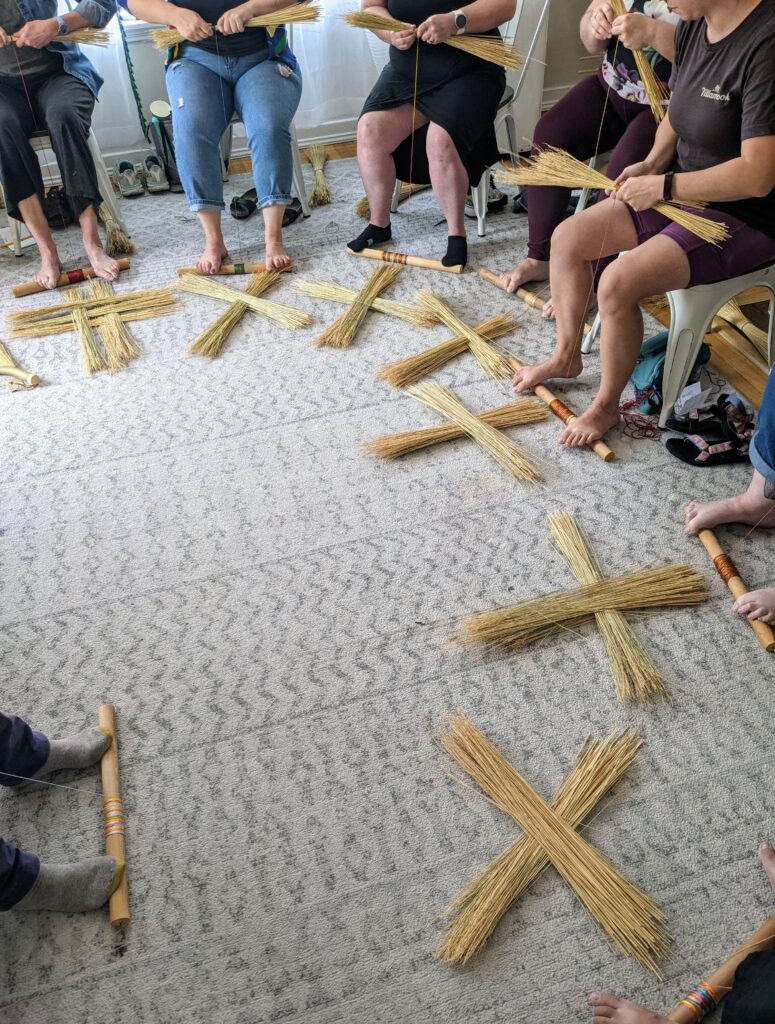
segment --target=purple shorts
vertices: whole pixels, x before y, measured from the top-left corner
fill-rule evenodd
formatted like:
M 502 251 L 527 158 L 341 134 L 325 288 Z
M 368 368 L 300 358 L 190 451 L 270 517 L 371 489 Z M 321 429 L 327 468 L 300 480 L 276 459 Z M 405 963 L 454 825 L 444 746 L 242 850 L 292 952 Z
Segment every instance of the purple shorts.
M 727 213 L 718 209 L 708 208 L 703 211 L 703 216 L 726 224 L 729 230 L 730 238 L 720 246 L 712 245 L 653 209 L 637 212 L 627 207 L 636 228 L 639 245 L 659 234 L 669 237 L 686 253 L 690 268 L 689 287 L 728 280 L 775 262 L 775 240 Z

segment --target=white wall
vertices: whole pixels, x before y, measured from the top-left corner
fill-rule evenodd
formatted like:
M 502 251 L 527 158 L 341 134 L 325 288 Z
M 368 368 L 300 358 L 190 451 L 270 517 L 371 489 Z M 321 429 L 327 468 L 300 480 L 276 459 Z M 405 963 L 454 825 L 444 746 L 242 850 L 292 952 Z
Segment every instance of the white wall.
M 543 98 L 543 109 L 547 109 L 580 80 L 577 72 L 581 69 L 581 57 L 586 53 L 581 44 L 578 31 L 580 19 L 590 0 L 554 0 L 550 10 L 549 28 Z

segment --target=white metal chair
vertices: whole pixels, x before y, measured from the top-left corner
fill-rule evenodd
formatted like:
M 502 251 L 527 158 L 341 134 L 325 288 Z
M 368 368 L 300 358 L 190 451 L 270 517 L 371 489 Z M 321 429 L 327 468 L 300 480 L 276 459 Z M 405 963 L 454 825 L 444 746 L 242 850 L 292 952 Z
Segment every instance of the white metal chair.
M 102 154 L 94 132 L 90 131 L 88 139 L 88 146 L 95 165 L 100 196 L 114 218 L 125 233 L 127 229 L 119 211 L 118 198 L 114 192 L 110 179 L 107 172 Z M 51 149 L 51 141 L 47 130 L 36 131 L 31 137 L 30 141 L 34 150 L 40 152 Z M 9 224 L 11 229 L 13 250 L 16 256 L 23 256 L 21 241 L 20 222 L 9 216 Z M 49 180 L 48 185 L 53 184 L 53 178 L 50 173 L 51 167 L 47 165 L 46 169 Z

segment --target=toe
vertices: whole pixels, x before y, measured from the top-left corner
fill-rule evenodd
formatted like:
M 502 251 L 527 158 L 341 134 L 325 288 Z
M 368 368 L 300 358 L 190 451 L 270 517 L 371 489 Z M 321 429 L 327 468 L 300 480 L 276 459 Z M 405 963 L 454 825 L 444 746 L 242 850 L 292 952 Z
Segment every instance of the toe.
M 765 871 L 774 889 L 775 887 L 775 850 L 770 843 L 762 843 L 759 849 L 760 858 Z

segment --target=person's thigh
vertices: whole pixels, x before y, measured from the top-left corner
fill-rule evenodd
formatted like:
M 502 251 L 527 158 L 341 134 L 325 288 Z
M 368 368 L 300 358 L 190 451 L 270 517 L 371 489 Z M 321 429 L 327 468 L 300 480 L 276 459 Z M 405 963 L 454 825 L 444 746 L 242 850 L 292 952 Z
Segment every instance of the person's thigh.
M 657 126 L 653 115 L 650 109 L 639 113 L 627 126 L 623 134 L 612 150 L 606 173 L 611 178 L 615 180 L 625 167 L 645 159 L 653 145 Z
M 588 262 L 594 262 L 606 256 L 615 255 L 635 247 L 638 241 L 636 228 L 625 204 L 611 197 L 577 215 L 566 219 L 557 227 L 552 237 L 552 256 L 558 258 L 570 257 Z
M 540 119 L 534 133 L 534 147 L 552 146 L 564 149 L 579 159 L 588 159 L 597 151 L 604 151 L 614 145 L 624 125 L 606 102 L 606 95 L 597 75 L 586 78 L 555 104 Z
M 393 153 L 403 141 L 411 135 L 413 127 L 415 131 L 429 123 L 427 117 L 418 111 L 414 111 L 409 104 L 382 111 L 371 111 L 362 115 L 358 123 L 358 141 L 367 141 L 377 144 L 387 152 Z
M 235 109 L 246 128 L 246 132 L 277 129 L 284 132 L 288 131 L 299 104 L 302 90 L 301 73 L 297 70 L 292 71 L 279 61 L 263 61 L 244 71 L 237 79 L 234 88 Z
M 197 56 L 184 56 L 172 62 L 166 71 L 166 84 L 172 113 L 175 150 L 180 146 L 193 151 L 202 146 L 217 146 L 234 113 L 234 102 L 232 86 Z
M 38 86 L 33 102 L 41 127 L 46 126 L 51 133 L 57 134 L 60 129 L 68 125 L 76 128 L 84 137 L 88 135 L 95 103 L 95 97 L 85 85 L 73 76 L 63 72 L 52 76 Z
M 35 119 L 23 90 L 10 85 L 5 85 L 0 77 L 0 131 L 10 136 L 18 134 L 26 138 L 35 130 Z

